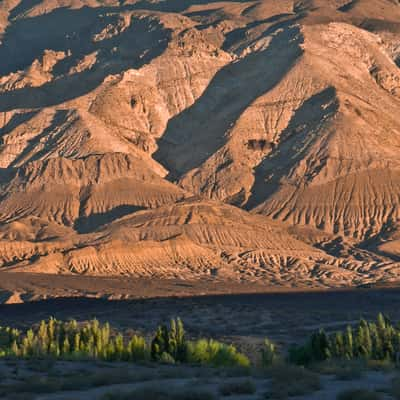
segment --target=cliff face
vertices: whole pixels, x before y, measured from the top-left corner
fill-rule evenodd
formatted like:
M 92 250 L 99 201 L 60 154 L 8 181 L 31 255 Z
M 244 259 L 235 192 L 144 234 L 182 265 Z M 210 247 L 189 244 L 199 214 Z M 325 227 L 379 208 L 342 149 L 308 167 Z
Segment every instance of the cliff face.
M 207 275 L 290 284 L 338 286 L 398 279 L 400 187 L 400 3 L 390 0 L 269 0 L 220 2 L 209 0 L 128 1 L 66 0 L 6 0 L 0 3 L 0 264 L 3 269 L 36 272 L 177 277 L 189 278 Z

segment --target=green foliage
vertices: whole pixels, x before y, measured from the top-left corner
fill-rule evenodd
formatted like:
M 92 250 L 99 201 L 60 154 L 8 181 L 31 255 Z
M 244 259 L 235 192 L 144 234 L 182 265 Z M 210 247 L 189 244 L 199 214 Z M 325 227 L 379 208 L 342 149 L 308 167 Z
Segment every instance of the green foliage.
M 267 337 L 264 341 L 264 344 L 261 350 L 262 364 L 264 366 L 269 366 L 273 364 L 277 359 L 278 357 L 276 348 L 275 344 L 270 341 Z
M 237 366 L 242 367 L 249 367 L 250 363 L 249 359 L 241 353 L 232 345 L 227 345 L 214 340 L 201 339 L 194 342 L 189 342 L 187 348 L 187 356 L 189 362 L 220 367 L 233 367 Z
M 185 362 L 187 358 L 187 343 L 185 339 L 185 333 L 182 321 L 179 318 L 171 320 L 169 329 L 164 325 L 159 326 L 153 339 L 151 345 L 151 358 L 155 361 L 160 361 L 163 357 L 166 361 L 169 357 L 177 362 Z
M 149 346 L 144 337 L 134 335 L 130 338 L 126 338 L 119 332 L 111 331 L 109 323 L 101 324 L 96 319 L 80 325 L 75 320 L 66 322 L 51 318 L 31 328 L 24 333 L 11 328 L 0 328 L 0 356 L 12 358 L 19 358 L 35 360 L 41 359 L 127 361 L 137 362 L 150 360 L 166 364 L 185 363 L 189 362 L 222 367 L 248 367 L 250 363 L 246 356 L 238 352 L 234 346 L 211 340 L 199 340 L 195 342 L 188 342 L 185 337 L 185 331 L 181 319 L 171 320 L 169 328 L 164 325 L 158 327 Z
M 79 325 L 76 321 L 61 322 L 51 317 L 48 321 L 41 321 L 38 327 L 30 329 L 24 334 L 11 328 L 0 328 L 0 352 L 3 356 L 30 359 L 50 358 L 71 360 L 78 359 L 88 359 L 112 361 L 116 360 L 120 361 L 127 360 L 137 361 L 147 359 L 148 347 L 143 338 L 134 337 L 127 343 L 119 332 L 112 337 L 109 323 L 101 324 L 96 320 L 90 321 L 83 325 Z
M 396 361 L 396 355 L 400 350 L 400 328 L 392 325 L 389 319 L 379 313 L 376 323 L 361 320 L 355 328 L 348 326 L 344 331 L 334 333 L 329 336 L 322 330 L 313 334 L 307 342 L 302 346 L 294 346 L 289 349 L 289 360 L 294 363 L 302 365 L 306 365 L 315 362 L 332 359 L 343 359 L 350 360 L 359 358 L 369 360 L 389 360 Z
M 158 360 L 160 363 L 165 364 L 175 364 L 175 359 L 167 352 L 163 352 Z
M 130 361 L 144 361 L 148 359 L 149 357 L 149 352 L 147 344 L 144 338 L 139 336 L 134 335 L 129 342 L 127 348 L 127 352 L 129 356 Z

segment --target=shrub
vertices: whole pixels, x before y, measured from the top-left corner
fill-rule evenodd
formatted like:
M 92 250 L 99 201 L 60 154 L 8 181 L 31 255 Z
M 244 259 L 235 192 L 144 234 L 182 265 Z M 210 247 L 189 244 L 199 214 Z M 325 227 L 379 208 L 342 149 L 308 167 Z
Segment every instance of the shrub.
M 250 360 L 243 354 L 239 353 L 233 345 L 227 345 L 214 340 L 201 339 L 194 342 L 189 342 L 187 348 L 187 357 L 189 362 L 218 367 L 233 367 L 237 366 L 242 367 L 250 367 Z
M 134 335 L 129 342 L 127 346 L 127 352 L 129 356 L 129 360 L 137 362 L 138 361 L 144 361 L 150 359 L 150 356 L 149 349 L 146 342 L 144 338 Z
M 269 366 L 274 363 L 277 359 L 277 354 L 276 347 L 270 340 L 266 338 L 264 342 L 264 344 L 261 350 L 262 361 L 262 365 L 265 366 Z
M 175 364 L 175 359 L 167 352 L 163 352 L 159 358 L 159 360 L 158 361 L 163 364 Z
M 187 343 L 185 339 L 185 333 L 182 322 L 179 318 L 175 320 L 171 319 L 169 330 L 165 325 L 161 325 L 157 330 L 151 344 L 151 358 L 155 361 L 159 361 L 163 357 L 166 359 L 171 359 L 180 362 L 185 362 L 187 358 Z

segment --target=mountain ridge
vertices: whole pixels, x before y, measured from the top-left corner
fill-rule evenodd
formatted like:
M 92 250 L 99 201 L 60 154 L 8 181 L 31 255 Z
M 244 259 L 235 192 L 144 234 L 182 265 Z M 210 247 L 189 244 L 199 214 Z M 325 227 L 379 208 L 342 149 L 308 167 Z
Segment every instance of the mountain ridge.
M 196 0 L 141 1 L 55 0 L 5 0 L 0 6 L 0 266 L 4 271 L 48 273 L 199 279 L 207 276 L 275 285 L 333 287 L 397 281 L 399 263 L 400 157 L 400 124 L 396 117 L 400 109 L 400 3 L 389 0 L 286 0 L 228 1 Z

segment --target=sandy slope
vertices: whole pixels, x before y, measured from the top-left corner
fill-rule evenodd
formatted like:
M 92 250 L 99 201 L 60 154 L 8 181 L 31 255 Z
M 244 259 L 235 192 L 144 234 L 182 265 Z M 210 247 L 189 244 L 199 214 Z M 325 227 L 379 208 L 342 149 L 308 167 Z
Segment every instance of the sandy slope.
M 4 269 L 39 272 L 192 278 L 210 275 L 270 283 L 338 286 L 397 279 L 399 253 L 398 225 L 400 200 L 400 123 L 397 118 L 400 108 L 400 4 L 389 0 L 306 0 L 209 1 L 203 0 L 134 1 L 60 0 L 10 0 L 0 3 L 0 263 Z

